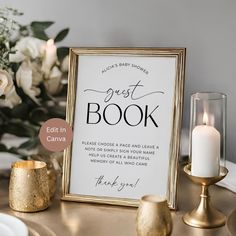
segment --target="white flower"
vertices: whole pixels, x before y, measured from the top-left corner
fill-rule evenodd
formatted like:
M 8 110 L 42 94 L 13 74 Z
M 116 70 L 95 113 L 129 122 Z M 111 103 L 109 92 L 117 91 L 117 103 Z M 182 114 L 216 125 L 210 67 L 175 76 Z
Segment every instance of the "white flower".
M 5 99 L 5 106 L 9 106 L 7 107 L 13 108 L 13 107 L 21 102 L 21 98 L 18 95 L 15 90 L 15 89 L 14 85 L 10 92 L 6 94 Z
M 5 95 L 11 90 L 14 85 L 13 86 L 13 81 L 11 76 L 8 72 L 4 70 L 0 70 L 0 96 Z
M 69 66 L 69 57 L 67 54 L 66 58 L 65 56 L 61 64 L 61 71 L 64 72 L 68 72 Z
M 40 89 L 34 86 L 33 83 L 33 72 L 32 67 L 30 62 L 26 61 L 23 61 L 16 74 L 16 77 L 17 85 L 22 88 L 25 94 L 26 94 L 33 100 L 38 104 L 39 104 L 39 100 L 35 97 L 40 94 Z
M 61 80 L 62 76 L 62 72 L 59 70 L 57 66 L 54 66 L 51 71 L 49 77 L 49 79 L 45 81 L 45 86 L 48 92 L 52 95 L 58 94 L 61 91 L 62 87 Z
M 16 51 L 16 53 L 12 54 L 9 55 L 9 60 L 12 62 L 17 62 L 15 63 L 21 62 L 25 60 L 30 58 L 33 59 L 40 57 L 42 57 L 42 48 L 45 43 L 45 41 L 32 37 L 25 37 L 19 40 L 14 48 Z
M 0 70 L 0 96 L 5 95 L 5 99 L 0 99 L 0 106 L 6 106 L 11 108 L 20 103 L 21 101 L 20 97 L 17 94 L 15 90 L 15 89 L 11 75 L 6 71 L 4 70 Z
M 33 85 L 37 85 L 35 86 L 39 85 L 39 83 L 43 81 L 43 74 L 41 70 L 41 65 L 35 62 L 33 62 L 30 64 L 32 71 L 33 81 Z

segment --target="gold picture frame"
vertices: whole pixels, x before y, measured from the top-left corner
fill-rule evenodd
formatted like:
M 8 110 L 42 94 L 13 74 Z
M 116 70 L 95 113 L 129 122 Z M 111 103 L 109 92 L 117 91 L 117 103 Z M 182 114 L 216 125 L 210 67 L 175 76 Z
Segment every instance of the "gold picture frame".
M 172 74 L 174 73 L 173 96 L 171 101 L 172 105 L 172 112 L 169 116 L 171 122 L 170 127 L 171 127 L 169 143 L 168 144 L 168 177 L 166 195 L 170 209 L 176 209 L 177 187 L 177 173 L 180 144 L 180 137 L 183 105 L 184 85 L 185 70 L 186 50 L 185 48 L 70 48 L 69 63 L 69 76 L 67 102 L 66 120 L 73 128 L 75 134 L 75 117 L 78 87 L 79 87 L 80 79 L 78 75 L 78 67 L 84 65 L 82 59 L 85 58 L 89 59 L 91 57 L 99 60 L 100 57 L 115 58 L 141 58 L 140 61 L 150 58 L 156 58 L 166 60 L 170 58 L 174 60 L 175 70 Z M 83 202 L 108 204 L 124 206 L 132 206 L 136 207 L 140 204 L 138 198 L 124 197 L 112 197 L 107 194 L 87 194 L 71 191 L 72 179 L 72 167 L 77 169 L 78 163 L 75 168 L 74 164 L 80 157 L 76 155 L 76 157 L 72 155 L 73 141 L 72 143 L 64 152 L 62 187 L 62 200 Z M 142 195 L 150 193 L 144 191 Z M 79 172 L 77 178 L 83 178 L 83 176 L 79 177 Z M 168 73 L 168 67 L 165 72 Z

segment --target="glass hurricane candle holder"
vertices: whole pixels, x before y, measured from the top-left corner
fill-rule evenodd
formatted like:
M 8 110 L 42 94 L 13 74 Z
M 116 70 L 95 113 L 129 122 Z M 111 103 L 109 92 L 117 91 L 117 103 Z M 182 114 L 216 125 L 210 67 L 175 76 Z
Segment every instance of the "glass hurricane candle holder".
M 212 228 L 221 226 L 225 224 L 226 217 L 211 205 L 208 188 L 221 180 L 227 175 L 228 171 L 225 167 L 225 150 L 226 128 L 226 95 L 219 93 L 196 93 L 191 96 L 191 106 L 190 129 L 190 155 L 191 163 L 184 167 L 184 171 L 191 181 L 196 184 L 201 185 L 202 189 L 200 197 L 200 203 L 193 211 L 186 213 L 183 217 L 184 222 L 190 226 L 202 228 Z
M 190 127 L 190 145 L 191 173 L 192 175 L 200 177 L 211 177 L 218 176 L 220 169 L 220 165 L 225 167 L 226 151 L 226 146 L 225 148 L 226 140 L 226 95 L 221 93 L 216 93 L 212 92 L 210 93 L 196 93 L 191 96 L 191 104 Z

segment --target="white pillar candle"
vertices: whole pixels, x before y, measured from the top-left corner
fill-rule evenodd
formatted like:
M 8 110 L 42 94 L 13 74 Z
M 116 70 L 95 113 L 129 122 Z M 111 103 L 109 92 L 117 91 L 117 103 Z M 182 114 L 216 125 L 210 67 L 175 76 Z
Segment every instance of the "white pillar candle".
M 46 76 L 47 77 L 48 77 L 51 69 L 54 64 L 56 63 L 57 59 L 57 49 L 54 43 L 54 41 L 53 39 L 49 39 L 45 45 L 44 44 L 43 51 L 43 55 L 44 53 L 42 65 L 42 70 Z
M 205 125 L 199 125 L 194 128 L 192 132 L 192 152 L 191 159 L 192 157 L 191 173 L 192 175 L 202 177 L 212 177 L 217 176 L 219 175 L 220 159 L 220 134 L 213 126 Z

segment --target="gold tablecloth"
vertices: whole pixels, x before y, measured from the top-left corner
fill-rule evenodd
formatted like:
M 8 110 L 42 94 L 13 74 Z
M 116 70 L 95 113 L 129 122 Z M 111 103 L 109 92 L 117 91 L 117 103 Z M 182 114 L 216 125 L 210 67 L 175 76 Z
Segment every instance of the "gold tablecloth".
M 18 217 L 22 219 L 32 221 L 44 227 L 51 232 L 49 235 L 60 236 L 136 236 L 135 226 L 136 208 L 132 208 L 109 206 L 68 202 L 60 201 L 59 197 L 53 201 L 50 207 L 45 211 L 34 213 L 21 213 L 12 211 L 8 205 L 8 181 L 1 179 L 0 182 L 0 212 L 7 213 Z M 228 236 L 226 226 L 214 229 L 201 229 L 190 227 L 184 224 L 182 220 L 182 217 L 185 212 L 193 209 L 199 201 L 200 187 L 191 183 L 181 171 L 179 178 L 178 201 L 178 211 L 172 212 L 173 224 L 173 229 L 172 236 Z M 210 191 L 212 198 L 212 203 L 220 210 L 228 216 L 236 207 L 236 194 L 217 186 L 211 186 Z

